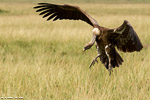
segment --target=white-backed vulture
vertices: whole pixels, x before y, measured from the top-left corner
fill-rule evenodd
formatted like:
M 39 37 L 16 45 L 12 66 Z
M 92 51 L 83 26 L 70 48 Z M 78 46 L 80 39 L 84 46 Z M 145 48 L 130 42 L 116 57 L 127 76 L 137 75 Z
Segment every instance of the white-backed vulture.
M 97 58 L 100 58 L 100 60 L 109 71 L 111 75 L 112 68 L 118 67 L 121 65 L 122 65 L 123 60 L 121 56 L 118 53 L 116 49 L 116 48 L 121 51 L 125 52 L 129 52 L 140 51 L 143 47 L 143 46 L 139 38 L 133 28 L 127 20 L 125 20 L 123 24 L 120 27 L 113 29 L 106 28 L 99 25 L 95 19 L 94 19 L 84 11 L 80 8 L 78 6 L 66 5 L 68 4 L 61 5 L 46 3 L 39 3 L 38 6 L 33 7 L 38 10 L 35 11 L 41 13 L 38 15 L 43 15 L 43 18 L 47 17 L 47 20 L 53 19 L 53 21 L 66 19 L 73 20 L 81 20 L 85 22 L 86 22 L 92 26 L 93 26 L 93 30 L 92 32 L 93 36 L 90 42 L 86 44 L 83 50 L 84 51 L 91 48 L 94 44 L 95 43 L 97 48 L 98 54 L 95 58 L 90 65 L 90 67 L 95 64 L 96 61 L 97 63 Z

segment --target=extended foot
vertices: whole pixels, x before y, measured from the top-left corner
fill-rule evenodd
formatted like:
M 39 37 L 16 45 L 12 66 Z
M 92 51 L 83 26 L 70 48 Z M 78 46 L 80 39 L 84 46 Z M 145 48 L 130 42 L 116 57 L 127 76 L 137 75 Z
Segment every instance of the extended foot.
M 97 62 L 98 64 L 97 58 L 101 56 L 99 55 L 95 57 L 95 60 L 94 58 L 89 67 L 90 69 L 93 65 L 94 67 L 95 62 Z

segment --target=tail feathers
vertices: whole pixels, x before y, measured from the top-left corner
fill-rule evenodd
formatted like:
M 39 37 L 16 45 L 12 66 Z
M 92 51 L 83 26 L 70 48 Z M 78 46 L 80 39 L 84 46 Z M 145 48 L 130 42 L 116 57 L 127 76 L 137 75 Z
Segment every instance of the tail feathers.
M 111 60 L 111 66 L 112 64 L 113 68 L 118 67 L 121 65 L 122 65 L 123 60 L 121 56 L 119 55 L 117 51 L 115 51 L 114 54 L 114 59 Z M 108 58 L 106 54 L 102 54 L 100 57 L 100 61 L 103 63 L 107 70 L 109 67 L 109 62 Z
M 105 53 L 104 53 L 100 55 L 100 60 L 102 63 L 102 65 L 103 63 L 106 68 L 107 70 L 108 68 L 108 62 L 109 64 L 108 58 Z
M 122 65 L 123 60 L 121 56 L 119 55 L 117 51 L 116 51 L 114 55 L 114 58 L 115 59 L 111 60 L 111 65 L 114 67 L 112 68 L 119 67 L 121 65 Z

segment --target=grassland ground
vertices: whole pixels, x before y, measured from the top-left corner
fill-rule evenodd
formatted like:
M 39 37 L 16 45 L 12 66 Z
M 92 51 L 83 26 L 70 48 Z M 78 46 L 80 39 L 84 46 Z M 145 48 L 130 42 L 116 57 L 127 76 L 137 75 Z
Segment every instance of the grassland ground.
M 53 22 L 51 21 L 47 22 L 46 19 L 42 19 L 32 8 L 36 4 L 26 3 L 0 3 L 0 74 L 0 97 L 24 97 L 24 100 L 149 100 L 150 96 L 150 52 L 150 48 L 145 48 L 139 53 L 136 52 L 132 53 L 125 53 L 119 52 L 124 60 L 123 65 L 119 68 L 115 68 L 111 76 L 110 77 L 108 72 L 100 62 L 90 69 L 88 67 L 93 58 L 97 55 L 96 48 L 94 47 L 84 53 L 82 51 L 83 47 L 91 38 L 91 33 L 92 27 L 84 22 L 78 21 L 59 21 Z M 89 13 L 90 15 L 98 21 L 100 25 L 105 27 L 114 28 L 119 26 L 123 23 L 124 19 L 128 20 L 135 29 L 143 44 L 150 44 L 150 4 L 118 4 L 116 7 L 116 4 L 86 4 L 74 4 L 79 6 Z

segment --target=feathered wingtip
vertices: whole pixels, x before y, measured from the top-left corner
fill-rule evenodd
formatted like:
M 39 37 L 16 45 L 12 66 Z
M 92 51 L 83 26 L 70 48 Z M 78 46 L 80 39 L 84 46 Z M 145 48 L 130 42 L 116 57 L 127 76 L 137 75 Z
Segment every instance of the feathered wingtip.
M 45 6 L 42 5 L 46 5 L 50 3 L 38 3 L 38 6 L 33 7 L 33 9 L 35 9 L 40 8 Z

